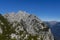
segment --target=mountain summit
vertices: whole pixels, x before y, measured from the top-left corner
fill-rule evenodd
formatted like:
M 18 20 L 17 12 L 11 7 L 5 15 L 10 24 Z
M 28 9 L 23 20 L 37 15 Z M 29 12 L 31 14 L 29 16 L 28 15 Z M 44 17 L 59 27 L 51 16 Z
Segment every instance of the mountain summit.
M 49 27 L 37 17 L 35 15 L 29 14 L 25 12 L 21 11 L 17 12 L 19 13 L 12 13 L 6 14 L 2 16 L 1 14 L 0 17 L 0 39 L 2 40 L 54 40 L 54 38 Z M 3 38 L 4 38 L 5 39 L 3 39 Z

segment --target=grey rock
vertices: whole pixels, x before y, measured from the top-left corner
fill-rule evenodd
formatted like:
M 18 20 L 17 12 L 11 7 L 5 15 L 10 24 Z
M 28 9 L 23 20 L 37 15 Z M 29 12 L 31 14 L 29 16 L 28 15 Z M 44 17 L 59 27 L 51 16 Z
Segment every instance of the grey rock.
M 13 25 L 13 27 L 16 27 L 15 31 L 19 34 L 20 31 L 24 31 L 23 35 L 20 36 L 21 40 L 24 40 L 27 39 L 28 40 L 27 38 L 24 37 L 24 39 L 22 37 L 23 37 L 23 35 L 25 35 L 26 34 L 26 37 L 27 37 L 27 35 L 32 35 L 32 36 L 35 36 L 38 35 L 37 40 L 54 40 L 53 34 L 51 32 L 50 28 L 42 21 L 37 17 L 35 15 L 32 15 L 32 14 L 28 14 L 29 13 L 23 12 L 23 11 L 19 11 L 18 13 L 10 13 L 10 14 L 6 14 L 4 15 L 4 18 L 6 18 Z M 16 37 L 17 40 L 19 40 L 19 39 L 17 39 L 18 37 Z M 32 40 L 33 38 L 31 40 Z M 18 24 L 19 24 L 19 25 Z M 17 25 L 18 25 L 18 26 Z M 14 34 L 15 35 L 15 34 Z

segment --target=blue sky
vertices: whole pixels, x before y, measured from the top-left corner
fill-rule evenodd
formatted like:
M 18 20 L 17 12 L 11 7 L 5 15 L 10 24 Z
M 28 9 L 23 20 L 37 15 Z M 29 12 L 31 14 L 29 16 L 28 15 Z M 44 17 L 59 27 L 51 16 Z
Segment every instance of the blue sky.
M 46 21 L 60 21 L 60 1 L 58 0 L 0 0 L 0 13 L 3 14 L 9 12 L 18 12 L 20 10 L 25 11 L 31 14 L 33 14 L 40 18 L 41 20 Z

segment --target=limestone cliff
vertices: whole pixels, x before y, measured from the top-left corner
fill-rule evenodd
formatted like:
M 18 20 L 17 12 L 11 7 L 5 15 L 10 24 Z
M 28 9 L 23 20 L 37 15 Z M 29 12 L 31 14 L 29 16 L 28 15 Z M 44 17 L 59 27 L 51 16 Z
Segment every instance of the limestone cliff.
M 3 17 L 3 19 L 0 17 L 0 25 L 2 25 L 0 26 L 1 28 L 0 28 L 0 34 L 3 34 L 3 32 L 5 29 L 7 33 L 6 33 L 6 35 L 5 35 L 7 38 L 4 39 L 8 40 L 8 36 L 10 39 L 9 40 L 54 40 L 54 38 L 49 27 L 42 21 L 37 17 L 36 16 L 22 11 L 20 11 L 18 13 L 10 13 L 10 14 L 6 14 L 2 16 Z M 6 21 L 7 22 L 7 25 L 6 24 L 4 21 L 1 20 L 6 19 L 7 21 Z M 7 31 L 6 28 L 4 28 L 4 27 L 9 27 L 7 28 Z M 6 25 L 2 28 L 3 25 Z M 9 31 L 10 33 L 7 32 Z M 6 35 L 8 35 L 7 37 Z M 7 26 L 7 25 L 9 25 Z M 3 29 L 4 28 L 4 30 Z M 8 29 L 8 28 L 10 28 Z M 3 31 L 2 30 L 3 30 Z M 5 32 L 4 32 L 5 33 Z

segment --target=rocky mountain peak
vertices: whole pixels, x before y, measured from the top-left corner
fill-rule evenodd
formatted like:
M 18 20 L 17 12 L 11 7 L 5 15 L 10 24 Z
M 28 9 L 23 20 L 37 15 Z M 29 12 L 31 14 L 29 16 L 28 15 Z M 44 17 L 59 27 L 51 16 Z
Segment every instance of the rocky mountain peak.
M 12 40 L 13 38 L 16 38 L 16 40 L 54 40 L 53 35 L 52 35 L 50 28 L 42 21 L 38 17 L 35 16 L 36 15 L 28 14 L 29 13 L 23 12 L 23 11 L 20 11 L 16 13 L 9 13 L 9 14 L 5 14 L 3 17 L 5 17 L 3 19 L 5 18 L 8 22 L 7 22 L 7 25 L 5 25 L 7 27 L 8 24 L 8 27 L 10 27 L 7 31 L 9 30 L 10 31 L 12 32 L 8 35 L 11 36 Z M 12 26 L 10 27 L 10 25 Z M 12 31 L 14 31 L 13 33 Z M 2 20 L 0 19 L 0 20 Z M 11 30 L 13 30 L 11 31 Z M 11 29 L 11 30 L 10 29 Z

